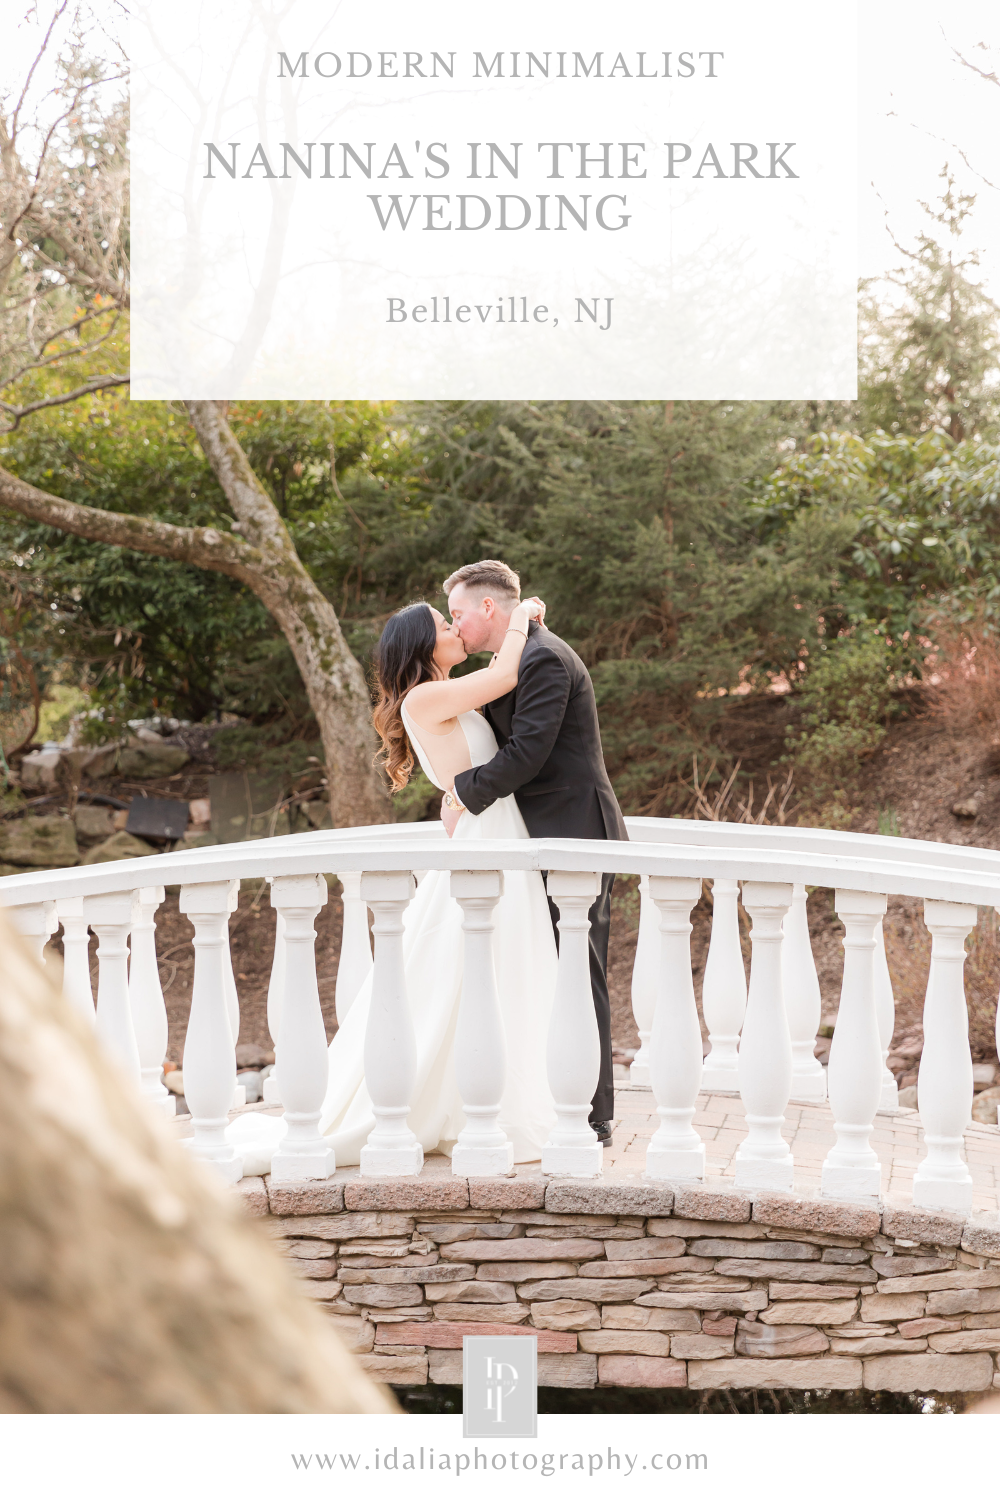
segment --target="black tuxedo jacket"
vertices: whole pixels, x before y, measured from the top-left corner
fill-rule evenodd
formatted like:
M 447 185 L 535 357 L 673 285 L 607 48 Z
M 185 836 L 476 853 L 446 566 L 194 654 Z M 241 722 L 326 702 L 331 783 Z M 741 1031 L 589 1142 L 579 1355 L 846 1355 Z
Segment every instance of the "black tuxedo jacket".
M 560 638 L 532 621 L 519 664 L 518 681 L 514 691 L 486 706 L 485 713 L 501 748 L 489 763 L 456 775 L 455 789 L 464 806 L 477 815 L 499 798 L 513 793 L 531 837 L 564 837 L 627 840 L 628 834 L 604 764 L 594 692 L 589 673 L 577 654 Z

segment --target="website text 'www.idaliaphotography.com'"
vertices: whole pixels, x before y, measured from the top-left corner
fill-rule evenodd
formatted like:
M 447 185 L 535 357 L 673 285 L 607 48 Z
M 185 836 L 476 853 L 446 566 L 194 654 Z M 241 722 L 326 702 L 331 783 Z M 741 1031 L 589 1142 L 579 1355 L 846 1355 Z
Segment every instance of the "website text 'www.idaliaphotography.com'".
M 290 1455 L 294 1469 L 300 1471 L 355 1471 L 384 1472 L 429 1471 L 458 1478 L 486 1471 L 533 1473 L 545 1478 L 573 1472 L 594 1476 L 602 1472 L 626 1479 L 638 1472 L 708 1471 L 708 1456 L 704 1453 L 652 1452 L 647 1454 L 620 1452 L 612 1450 L 539 1453 L 519 1450 L 483 1452 L 477 1446 L 470 1451 L 449 1452 L 422 1446 L 411 1451 L 398 1448 L 353 1452 L 319 1453 L 294 1453 Z

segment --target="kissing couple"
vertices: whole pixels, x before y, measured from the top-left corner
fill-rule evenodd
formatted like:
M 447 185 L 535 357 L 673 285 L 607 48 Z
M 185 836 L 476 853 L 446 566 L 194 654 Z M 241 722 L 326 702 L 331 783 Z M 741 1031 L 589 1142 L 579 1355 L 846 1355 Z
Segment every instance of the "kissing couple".
M 405 788 L 417 762 L 443 795 L 442 822 L 454 840 L 543 837 L 627 840 L 625 825 L 605 768 L 593 687 L 587 668 L 571 648 L 543 625 L 545 608 L 538 598 L 521 602 L 519 576 L 502 561 L 485 560 L 460 568 L 444 581 L 451 622 L 428 603 L 413 603 L 389 617 L 378 645 L 375 664 L 379 697 L 373 716 L 393 790 Z M 494 962 L 507 1044 L 507 1074 L 499 1121 L 519 1162 L 537 1161 L 556 1121 L 544 1060 L 556 982 L 559 914 L 538 871 L 506 871 L 502 895 L 495 908 Z M 453 1055 L 463 972 L 462 911 L 451 896 L 449 871 L 430 871 L 402 916 L 406 980 L 417 1050 L 416 1080 L 408 1123 L 424 1150 L 451 1153 L 465 1119 L 455 1079 Z M 319 1127 L 334 1147 L 338 1166 L 356 1165 L 375 1120 L 364 1079 L 364 1043 L 372 991 L 369 976 L 330 1045 L 329 1083 Z M 600 1142 L 611 1142 L 614 1105 L 607 965 L 612 875 L 603 875 L 600 894 L 589 911 L 590 972 L 602 1061 L 589 1119 Z M 449 675 L 468 655 L 492 651 L 490 665 L 458 677 Z M 239 1139 L 247 1174 L 269 1168 L 254 1162 L 249 1140 Z M 227 1132 L 234 1141 L 263 1119 L 257 1114 Z

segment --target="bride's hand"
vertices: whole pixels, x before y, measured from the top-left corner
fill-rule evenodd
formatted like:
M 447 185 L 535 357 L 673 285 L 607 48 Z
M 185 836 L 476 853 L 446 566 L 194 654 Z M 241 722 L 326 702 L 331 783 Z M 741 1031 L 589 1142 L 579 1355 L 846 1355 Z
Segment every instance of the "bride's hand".
M 544 618 L 546 610 L 546 606 L 542 600 L 536 596 L 533 596 L 522 602 L 528 614 L 528 618 L 536 620 L 540 625 L 544 625 Z

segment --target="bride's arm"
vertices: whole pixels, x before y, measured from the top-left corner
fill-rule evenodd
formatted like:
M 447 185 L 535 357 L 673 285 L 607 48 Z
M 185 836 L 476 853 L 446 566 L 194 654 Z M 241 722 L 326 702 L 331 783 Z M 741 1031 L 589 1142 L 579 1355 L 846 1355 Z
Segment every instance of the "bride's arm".
M 408 709 L 423 727 L 445 722 L 463 712 L 479 708 L 509 693 L 516 685 L 520 660 L 527 638 L 528 620 L 538 617 L 539 607 L 533 600 L 517 605 L 512 613 L 504 641 L 491 666 L 457 678 L 425 683 L 411 690 L 407 697 Z

